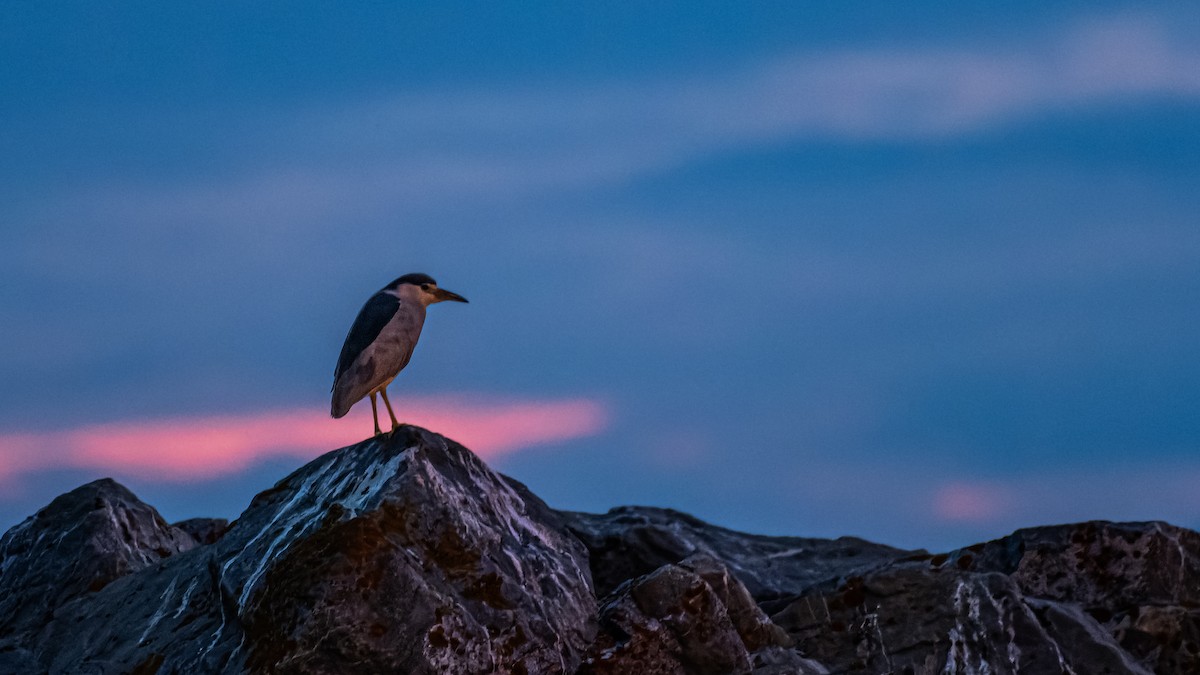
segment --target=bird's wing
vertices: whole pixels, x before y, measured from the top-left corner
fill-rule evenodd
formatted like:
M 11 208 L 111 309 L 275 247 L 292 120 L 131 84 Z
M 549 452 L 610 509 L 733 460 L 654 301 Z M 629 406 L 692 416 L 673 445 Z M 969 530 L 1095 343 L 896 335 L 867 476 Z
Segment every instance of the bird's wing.
M 398 298 L 385 292 L 379 292 L 372 296 L 362 308 L 351 327 L 341 351 L 335 371 L 335 387 L 337 380 L 351 365 L 361 352 L 367 348 L 379 335 L 398 310 L 400 302 Z

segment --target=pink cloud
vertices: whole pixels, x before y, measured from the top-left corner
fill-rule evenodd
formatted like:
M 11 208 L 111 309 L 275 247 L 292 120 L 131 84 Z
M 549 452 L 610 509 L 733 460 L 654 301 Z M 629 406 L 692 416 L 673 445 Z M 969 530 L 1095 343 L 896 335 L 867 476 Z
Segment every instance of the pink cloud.
M 371 434 L 370 407 L 362 403 L 344 420 L 332 420 L 324 408 L 270 411 L 241 415 L 208 416 L 114 422 L 72 429 L 41 432 L 0 433 L 0 483 L 33 471 L 58 468 L 76 468 L 180 482 L 207 479 L 236 472 L 258 461 L 273 457 L 292 457 L 304 461 L 332 449 L 355 443 Z M 585 399 L 554 401 L 500 401 L 447 397 L 435 399 L 393 401 L 403 420 L 439 432 L 466 445 L 482 457 L 490 459 L 528 447 L 570 440 L 597 434 L 607 426 L 606 408 L 596 401 Z
M 967 522 L 981 522 L 992 521 L 1010 514 L 1015 502 L 1010 490 L 1002 486 L 980 483 L 956 481 L 941 486 L 934 494 L 932 507 L 935 516 L 944 521 Z

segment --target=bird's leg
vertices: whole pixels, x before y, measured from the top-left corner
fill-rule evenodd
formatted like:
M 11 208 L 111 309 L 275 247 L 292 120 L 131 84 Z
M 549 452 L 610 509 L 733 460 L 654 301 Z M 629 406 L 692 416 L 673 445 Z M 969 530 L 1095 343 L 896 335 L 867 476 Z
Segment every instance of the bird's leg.
M 387 408 L 392 424 L 392 432 L 394 432 L 400 425 L 395 416 L 387 396 L 386 387 L 380 391 L 380 393 Z
M 382 433 L 378 423 L 376 394 L 371 392 L 370 396 L 374 425 L 374 435 L 378 437 Z

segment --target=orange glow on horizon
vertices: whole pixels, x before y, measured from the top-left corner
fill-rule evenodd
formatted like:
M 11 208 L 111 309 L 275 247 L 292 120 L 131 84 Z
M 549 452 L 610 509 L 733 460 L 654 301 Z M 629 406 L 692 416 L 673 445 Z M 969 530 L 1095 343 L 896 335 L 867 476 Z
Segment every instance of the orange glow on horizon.
M 332 420 L 324 408 L 266 411 L 261 413 L 113 422 L 61 431 L 12 433 L 0 433 L 0 483 L 32 471 L 61 468 L 87 469 L 178 482 L 209 479 L 243 470 L 254 463 L 272 457 L 293 457 L 305 461 L 328 451 L 361 441 L 370 435 L 369 405 L 360 405 L 344 419 Z M 595 435 L 607 426 L 607 414 L 601 403 L 586 399 L 554 401 L 495 401 L 448 397 L 433 399 L 392 401 L 401 419 L 454 439 L 487 460 L 525 448 Z M 386 413 L 381 407 L 381 422 L 386 424 Z

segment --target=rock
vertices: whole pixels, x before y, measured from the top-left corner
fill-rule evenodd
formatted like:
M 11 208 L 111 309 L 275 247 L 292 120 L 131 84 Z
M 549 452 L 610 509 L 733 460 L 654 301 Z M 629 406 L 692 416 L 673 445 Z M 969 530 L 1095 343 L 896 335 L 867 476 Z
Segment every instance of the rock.
M 952 559 L 971 558 L 964 566 L 970 569 L 998 571 L 1010 575 L 1028 596 L 1078 603 L 1086 607 L 1122 607 L 1146 604 L 1200 606 L 1200 585 L 1188 582 L 1200 578 L 1200 534 L 1161 522 L 1139 523 L 1088 522 L 1072 525 L 1021 529 L 1006 537 L 951 553 Z
M 350 663 L 359 672 L 458 673 L 569 673 L 575 670 L 594 633 L 595 608 L 584 546 L 558 527 L 559 517 L 528 492 L 488 468 L 464 447 L 425 431 L 407 426 L 393 436 L 361 443 L 320 457 L 260 495 L 217 542 L 197 548 L 191 536 L 161 524 L 192 549 L 158 561 L 86 595 L 67 599 L 37 633 L 26 632 L 25 651 L 16 654 L 54 672 L 344 672 Z M 58 551 L 55 563 L 66 567 L 80 562 L 77 551 Z M 15 550 L 4 565 L 24 564 L 25 549 Z
M 34 515 L 9 530 L 0 540 L 0 652 L 18 649 L 29 643 L 31 635 L 48 623 L 57 609 L 75 599 L 95 594 L 118 579 L 149 567 L 195 546 L 193 538 L 183 531 L 168 525 L 156 511 L 113 480 L 102 478 L 58 497 Z
M 1105 672 L 1149 675 L 1151 671 L 1122 648 L 1110 633 L 1090 615 L 1076 605 L 1026 598 L 1025 603 L 1033 612 L 1063 655 L 1064 662 L 1074 664 L 1078 667 L 1095 667 L 1100 664 L 1110 664 Z M 1171 670 L 1167 672 L 1186 672 L 1178 670 Z
M 1062 612 L 1093 621 L 1148 669 L 1158 672 L 1200 672 L 1200 576 L 1200 534 L 1162 522 L 1132 523 L 1087 522 L 1078 524 L 1017 530 L 1012 535 L 950 554 L 968 569 L 995 570 L 1010 575 L 1025 596 L 1050 601 L 1041 615 L 1052 619 Z
M 519 483 L 492 471 L 467 449 L 436 434 L 406 426 L 400 432 L 323 455 L 257 496 L 235 522 L 197 518 L 171 525 L 120 485 L 106 478 L 69 492 L 0 537 L 0 673 L 330 673 L 353 672 L 458 673 L 692 673 L 1103 674 L 1200 673 L 1200 534 L 1163 523 L 1087 523 L 1020 530 L 1007 537 L 938 555 L 897 549 L 850 538 L 833 540 L 743 535 L 664 508 L 623 507 L 602 515 L 555 512 Z
M 236 526 L 253 535 L 240 553 L 225 563 L 227 572 L 245 580 L 238 596 L 252 671 L 331 672 L 351 662 L 364 671 L 422 673 L 573 672 L 593 634 L 594 608 L 585 550 L 578 541 L 557 529 L 557 515 L 526 491 L 522 494 L 463 447 L 422 430 L 408 429 L 409 438 L 364 446 L 354 458 L 334 458 L 311 465 L 258 499 Z M 309 526 L 313 531 L 299 538 L 289 533 Z
M 1157 673 L 1200 673 L 1200 610 L 1194 607 L 1140 605 L 1130 609 L 1126 615 L 1106 621 L 1105 625 L 1128 652 L 1138 656 Z
M 1064 673 L 1058 649 L 1023 603 L 1020 592 L 1010 579 L 1000 574 L 975 574 L 908 564 L 891 567 L 805 593 L 772 619 L 795 638 L 797 646 L 806 654 L 829 667 L 832 672 L 935 674 L 939 673 Z
M 225 519 L 219 518 L 194 518 L 174 523 L 173 526 L 189 534 L 198 544 L 205 545 L 212 544 L 222 537 L 229 526 L 229 522 Z
M 668 564 L 648 574 L 626 582 L 601 604 L 600 631 L 579 673 L 590 675 L 627 673 L 660 674 L 706 674 L 787 672 L 792 673 L 819 672 L 790 650 L 790 640 L 753 602 L 746 589 L 719 560 L 697 555 L 676 564 Z
M 774 537 L 742 533 L 715 526 L 678 511 L 648 507 L 618 507 L 605 514 L 566 513 L 567 525 L 588 547 L 591 557 L 592 575 L 599 595 L 605 595 L 627 580 L 653 571 L 664 565 L 678 562 L 693 554 L 704 554 L 722 561 L 729 567 L 757 601 L 773 608 L 778 601 L 792 598 L 802 589 L 837 576 L 855 574 L 913 553 L 847 536 L 835 540 L 794 537 Z
M 1007 537 L 944 554 L 908 556 L 862 574 L 813 586 L 772 619 L 794 636 L 800 649 L 836 671 L 937 673 L 948 672 L 1037 673 L 1177 673 L 1200 672 L 1200 613 L 1196 609 L 1197 580 L 1200 576 L 1200 535 L 1162 523 L 1091 523 L 1020 530 Z

